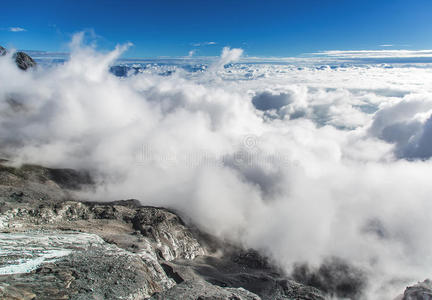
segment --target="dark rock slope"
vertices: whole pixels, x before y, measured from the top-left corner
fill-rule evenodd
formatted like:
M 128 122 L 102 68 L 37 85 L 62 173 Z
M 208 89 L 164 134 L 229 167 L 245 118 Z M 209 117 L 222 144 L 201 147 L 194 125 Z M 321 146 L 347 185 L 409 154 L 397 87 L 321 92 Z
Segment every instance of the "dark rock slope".
M 124 200 L 106 203 L 82 202 L 73 199 L 73 189 L 91 187 L 92 181 L 87 173 L 65 169 L 52 169 L 29 165 L 18 168 L 9 167 L 3 162 L 0 167 L 0 299 L 147 299 L 234 299 L 324 299 L 324 294 L 317 289 L 300 284 L 290 279 L 255 251 L 241 249 L 227 244 L 184 223 L 177 213 L 166 209 L 141 205 L 137 200 Z
M 432 300 L 432 281 L 430 280 L 426 280 L 424 281 L 419 283 L 415 285 L 408 287 L 405 291 L 402 300 Z

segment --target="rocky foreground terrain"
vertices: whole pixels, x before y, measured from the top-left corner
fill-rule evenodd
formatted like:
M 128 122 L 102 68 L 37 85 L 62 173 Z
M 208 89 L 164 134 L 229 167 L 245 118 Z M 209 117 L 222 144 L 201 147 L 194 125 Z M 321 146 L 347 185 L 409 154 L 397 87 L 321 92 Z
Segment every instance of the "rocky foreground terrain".
M 167 209 L 141 205 L 138 200 L 122 200 L 111 202 L 86 202 L 74 200 L 74 190 L 92 187 L 92 182 L 89 174 L 68 169 L 53 169 L 30 165 L 25 165 L 19 168 L 9 167 L 4 160 L 0 167 L 0 299 L 214 299 L 246 300 L 271 299 L 326 299 L 331 297 L 359 299 L 365 283 L 361 275 L 341 261 L 332 260 L 318 270 L 309 270 L 304 265 L 291 275 L 285 273 L 256 251 L 244 249 L 218 239 L 200 231 L 191 224 L 186 224 L 178 214 Z M 404 299 L 432 299 L 432 284 L 428 281 L 406 289 Z
M 306 265 L 298 265 L 292 274 L 287 274 L 255 250 L 244 249 L 234 243 L 221 240 L 201 231 L 192 224 L 184 221 L 178 213 L 169 209 L 142 205 L 139 200 L 122 200 L 111 202 L 89 202 L 75 197 L 78 190 L 93 188 L 92 178 L 87 172 L 68 169 L 55 169 L 32 165 L 13 167 L 5 160 L 0 160 L 0 299 L 191 299 L 198 300 L 225 299 L 229 300 L 288 299 L 326 299 L 333 298 L 360 299 L 367 282 L 362 272 L 337 259 L 330 259 L 318 269 L 311 269 Z M 401 300 L 432 299 L 432 284 L 428 280 L 406 289 Z M 16 53 L 13 57 L 20 69 L 25 70 L 37 65 L 28 55 Z M 7 52 L 0 46 L 0 56 Z
M 238 248 L 201 232 L 192 225 L 186 225 L 176 213 L 166 209 L 141 205 L 137 200 L 123 200 L 105 203 L 81 202 L 73 199 L 73 190 L 91 186 L 91 180 L 87 173 L 66 169 L 52 169 L 28 165 L 17 168 L 8 167 L 3 163 L 0 168 L 0 299 L 147 299 L 254 299 L 324 299 L 324 293 L 315 288 L 298 283 L 290 279 L 257 252 Z

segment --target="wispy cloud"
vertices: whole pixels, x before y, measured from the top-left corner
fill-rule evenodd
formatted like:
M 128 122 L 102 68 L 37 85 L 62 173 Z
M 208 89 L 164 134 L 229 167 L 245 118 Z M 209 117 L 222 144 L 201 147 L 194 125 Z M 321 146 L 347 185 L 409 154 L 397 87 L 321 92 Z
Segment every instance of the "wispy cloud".
M 392 47 L 395 45 L 391 44 L 382 44 L 378 46 L 382 47 Z
M 212 45 L 216 45 L 217 43 L 213 41 L 208 41 L 210 42 L 204 42 L 192 43 L 191 45 L 195 47 L 205 46 Z
M 20 27 L 10 27 L 9 26 L 8 31 L 13 32 L 21 32 L 28 31 L 24 28 Z
M 432 57 L 432 50 L 333 50 L 314 53 L 310 53 L 315 56 L 320 56 L 336 58 L 412 58 L 417 57 L 426 58 Z

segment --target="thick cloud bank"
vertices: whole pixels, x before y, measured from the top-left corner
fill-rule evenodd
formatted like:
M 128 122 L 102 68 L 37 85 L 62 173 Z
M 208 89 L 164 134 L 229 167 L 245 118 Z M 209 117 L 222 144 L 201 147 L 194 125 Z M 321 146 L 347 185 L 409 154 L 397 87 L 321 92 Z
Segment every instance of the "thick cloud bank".
M 53 166 L 91 169 L 100 183 L 97 191 L 85 196 L 100 200 L 137 198 L 148 204 L 172 207 L 182 211 L 203 228 L 213 233 L 264 251 L 288 271 L 297 263 L 304 262 L 317 266 L 332 257 L 348 261 L 365 273 L 368 279 L 364 297 L 368 299 L 390 298 L 397 295 L 408 284 L 429 277 L 432 271 L 432 235 L 429 231 L 432 207 L 431 201 L 432 109 L 431 68 L 374 66 L 326 68 L 267 65 L 225 65 L 240 57 L 241 50 L 224 49 L 221 60 L 202 72 L 189 72 L 176 67 L 170 76 L 160 76 L 161 71 L 154 67 L 134 76 L 119 79 L 107 71 L 124 48 L 119 47 L 109 54 L 102 54 L 82 45 L 78 36 L 74 41 L 70 60 L 60 65 L 24 73 L 14 66 L 10 56 L 0 57 L 0 122 L 1 154 L 17 163 L 28 162 Z

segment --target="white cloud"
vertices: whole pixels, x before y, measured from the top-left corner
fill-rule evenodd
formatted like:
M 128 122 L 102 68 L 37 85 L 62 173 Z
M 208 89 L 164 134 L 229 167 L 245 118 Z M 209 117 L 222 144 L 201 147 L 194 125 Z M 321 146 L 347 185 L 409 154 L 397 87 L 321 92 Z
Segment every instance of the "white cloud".
M 9 30 L 11 32 L 22 32 L 27 31 L 27 30 L 21 27 L 10 27 Z
M 243 53 L 243 50 L 238 48 L 234 48 L 224 47 L 222 51 L 220 59 L 212 65 L 212 68 L 220 68 L 227 64 L 231 63 L 236 62 L 240 59 Z
M 378 111 L 371 126 L 370 131 L 372 134 L 396 146 L 395 152 L 399 157 L 410 158 L 416 158 L 427 159 L 432 157 L 432 137 L 431 133 L 432 113 L 432 103 L 430 94 L 418 95 L 410 95 L 405 97 L 399 101 L 387 105 Z
M 217 43 L 213 41 L 209 41 L 211 42 L 204 42 L 192 43 L 191 45 L 195 47 L 205 46 L 212 45 L 216 45 Z

